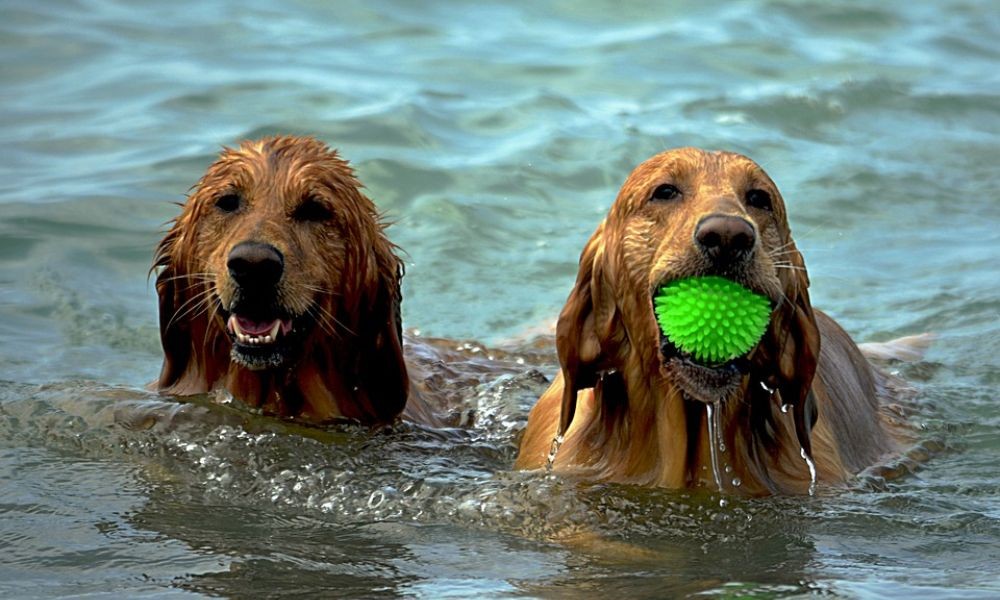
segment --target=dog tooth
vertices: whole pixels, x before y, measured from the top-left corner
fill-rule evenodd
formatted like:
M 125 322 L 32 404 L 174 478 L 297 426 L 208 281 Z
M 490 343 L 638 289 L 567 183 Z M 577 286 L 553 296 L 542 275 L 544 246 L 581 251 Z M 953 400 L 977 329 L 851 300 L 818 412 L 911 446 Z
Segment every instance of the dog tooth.
M 266 335 L 263 337 L 263 341 L 265 344 L 269 344 L 273 342 L 273 339 L 271 335 Z
M 280 330 L 282 325 L 282 321 L 278 318 L 274 323 L 270 331 L 267 337 L 271 338 L 268 341 L 277 339 L 278 333 Z

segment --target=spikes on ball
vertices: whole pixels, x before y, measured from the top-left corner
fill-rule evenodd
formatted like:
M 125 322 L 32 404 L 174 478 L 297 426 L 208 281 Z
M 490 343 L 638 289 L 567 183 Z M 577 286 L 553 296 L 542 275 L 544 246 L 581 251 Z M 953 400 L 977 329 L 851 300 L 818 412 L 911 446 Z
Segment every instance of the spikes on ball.
M 770 318 L 771 306 L 767 297 L 753 292 L 728 279 L 716 276 L 704 276 L 672 281 L 660 288 L 654 297 L 654 311 L 663 335 L 682 352 L 705 364 L 719 364 L 744 355 L 754 347 L 764 334 Z

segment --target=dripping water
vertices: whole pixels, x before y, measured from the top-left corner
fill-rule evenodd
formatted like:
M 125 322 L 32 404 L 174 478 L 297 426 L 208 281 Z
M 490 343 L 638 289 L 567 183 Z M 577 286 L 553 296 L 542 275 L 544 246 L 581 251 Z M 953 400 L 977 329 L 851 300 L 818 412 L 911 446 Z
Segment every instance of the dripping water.
M 815 463 L 810 455 L 806 452 L 804 448 L 800 447 L 800 455 L 807 465 L 810 475 L 810 484 L 808 490 L 810 496 L 815 495 L 817 484 L 817 473 Z M 780 407 L 781 414 L 790 415 L 791 405 L 787 403 L 782 403 Z M 790 419 L 792 431 L 796 430 L 794 420 Z M 770 389 L 761 381 L 762 387 L 772 392 L 775 391 Z
M 810 496 L 815 495 L 817 484 L 817 475 L 815 463 L 810 455 L 806 452 L 804 448 L 800 448 L 800 455 L 807 464 L 810 474 L 810 484 L 808 492 Z
M 720 473 L 717 451 L 717 446 L 725 447 L 720 440 L 719 416 L 715 404 L 706 403 L 706 419 L 708 431 L 711 463 L 714 480 L 719 491 L 723 491 L 722 480 Z
M 549 453 L 547 457 L 546 470 L 547 472 L 551 472 L 553 468 L 555 459 L 560 447 L 564 440 L 564 436 L 560 434 L 553 438 Z

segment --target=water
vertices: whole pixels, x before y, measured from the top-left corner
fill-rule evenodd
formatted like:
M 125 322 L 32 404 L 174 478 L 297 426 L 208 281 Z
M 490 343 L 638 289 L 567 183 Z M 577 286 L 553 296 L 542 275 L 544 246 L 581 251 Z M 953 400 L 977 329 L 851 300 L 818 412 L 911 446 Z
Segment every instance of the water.
M 546 3 L 353 2 L 219 3 L 7 0 L 0 29 L 0 597 L 91 595 L 116 597 L 294 595 L 459 597 L 704 596 L 995 597 L 1000 594 L 1000 417 L 996 408 L 1000 346 L 998 153 L 1000 149 L 1000 14 L 988 0 L 846 4 L 782 1 L 639 3 L 585 1 Z M 752 500 L 616 486 L 570 484 L 554 476 L 509 472 L 528 408 L 554 371 L 552 354 L 526 361 L 523 369 L 468 386 L 461 396 L 483 419 L 467 431 L 311 432 L 201 406 L 163 403 L 142 390 L 159 369 L 155 298 L 146 274 L 158 233 L 221 145 L 276 132 L 316 134 L 352 159 L 373 198 L 396 222 L 389 233 L 407 252 L 404 319 L 423 333 L 495 344 L 554 319 L 572 283 L 580 250 L 633 165 L 667 146 L 693 145 L 742 151 L 762 163 L 785 193 L 797 239 L 811 269 L 813 299 L 862 341 L 930 331 L 939 336 L 925 362 L 898 368 L 922 390 L 917 425 L 945 450 L 908 477 L 886 481 L 874 472 L 846 493 L 819 488 L 815 497 Z
M 722 493 L 724 489 L 720 473 L 719 460 L 718 454 L 724 450 L 718 413 L 716 409 L 718 407 L 706 402 L 705 407 L 707 432 L 709 443 L 711 467 L 715 488 Z

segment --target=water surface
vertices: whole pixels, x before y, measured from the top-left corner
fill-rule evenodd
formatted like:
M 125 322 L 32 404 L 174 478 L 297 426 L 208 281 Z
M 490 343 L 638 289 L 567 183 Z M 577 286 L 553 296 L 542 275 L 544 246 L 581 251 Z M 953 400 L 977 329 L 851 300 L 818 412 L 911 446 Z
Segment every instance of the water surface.
M 4 597 L 290 595 L 461 597 L 701 596 L 994 597 L 1000 594 L 1000 421 L 995 403 L 1000 375 L 1000 233 L 997 158 L 1000 153 L 1000 11 L 989 1 L 843 3 L 778 1 L 639 3 L 584 1 L 529 4 L 383 1 L 265 3 L 7 1 L 0 22 L 0 592 Z M 917 426 L 946 450 L 912 476 L 807 498 L 736 499 L 616 486 L 586 486 L 509 470 L 528 409 L 554 371 L 554 359 L 529 360 L 522 371 L 470 386 L 463 397 L 483 418 L 467 431 L 433 431 L 405 425 L 389 432 L 334 431 L 318 436 L 259 419 L 164 402 L 142 391 L 160 368 L 155 296 L 145 276 L 162 227 L 221 146 L 272 133 L 315 134 L 351 159 L 372 198 L 396 221 L 389 234 L 407 253 L 404 320 L 423 334 L 496 343 L 554 319 L 573 281 L 579 252 L 632 166 L 663 148 L 686 145 L 742 151 L 761 163 L 781 187 L 812 276 L 812 298 L 862 341 L 930 331 L 939 337 L 924 363 L 897 368 L 921 389 Z M 121 426 L 132 409 L 159 419 Z

